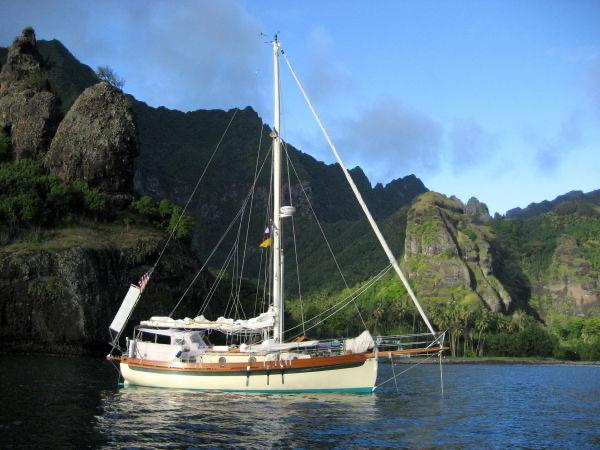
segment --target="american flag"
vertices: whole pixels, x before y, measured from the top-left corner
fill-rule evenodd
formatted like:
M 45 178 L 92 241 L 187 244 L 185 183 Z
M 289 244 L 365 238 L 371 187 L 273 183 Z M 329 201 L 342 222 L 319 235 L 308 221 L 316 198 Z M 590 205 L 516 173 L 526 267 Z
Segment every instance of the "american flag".
M 153 273 L 153 268 L 140 277 L 138 284 L 138 285 L 140 289 L 140 292 L 143 292 L 146 286 L 149 282 L 152 274 Z

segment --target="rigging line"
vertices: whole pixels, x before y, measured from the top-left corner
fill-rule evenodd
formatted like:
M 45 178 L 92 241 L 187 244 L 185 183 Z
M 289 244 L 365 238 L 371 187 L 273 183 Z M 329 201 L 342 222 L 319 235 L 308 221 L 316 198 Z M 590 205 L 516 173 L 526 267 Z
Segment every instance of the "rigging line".
M 254 196 L 254 189 L 252 189 L 252 195 L 250 200 L 249 211 L 244 247 L 242 259 L 242 263 L 239 277 L 240 281 L 238 292 L 238 299 L 240 294 L 241 288 L 241 281 L 243 274 L 245 263 L 246 252 L 249 234 L 249 230 L 251 223 L 253 202 Z M 262 121 L 260 121 L 259 137 L 259 141 L 256 161 L 255 166 L 254 178 L 256 178 L 259 163 L 260 159 L 260 154 L 262 145 L 263 129 L 264 125 Z
M 240 317 L 239 312 L 241 308 L 243 317 L 246 318 L 245 314 L 238 296 L 237 297 L 238 291 L 237 287 L 241 280 L 237 279 L 239 263 L 239 255 L 240 235 L 238 231 L 238 236 L 236 240 L 236 251 L 232 273 L 232 291 L 231 295 L 232 301 L 232 305 L 230 314 L 235 317 Z M 240 221 L 240 232 L 243 219 L 243 215 Z M 233 312 L 235 307 L 235 313 Z
M 348 301 L 336 310 L 326 317 L 320 321 L 307 328 L 306 331 L 310 331 L 324 322 L 348 306 L 351 302 L 355 302 L 356 299 L 367 291 L 371 286 L 375 283 L 373 282 L 360 292 L 356 291 L 354 293 Z
M 380 277 L 373 280 L 368 284 L 361 290 L 356 290 L 350 297 L 348 301 L 347 301 L 333 312 L 326 317 L 310 326 L 306 331 L 309 331 L 320 325 L 333 316 L 348 306 L 351 302 L 355 302 L 357 298 L 358 298 L 362 295 L 385 275 L 385 271 Z M 337 305 L 341 304 L 338 301 Z
M 372 278 L 364 284 L 360 286 L 354 291 L 347 296 L 315 316 L 314 316 L 306 321 L 308 323 L 317 319 L 343 303 L 350 303 L 352 295 L 356 297 L 363 294 L 362 293 L 366 290 L 371 287 L 374 283 L 378 282 L 390 269 L 390 265 L 388 265 Z M 292 331 L 301 325 L 296 325 L 286 330 L 286 332 Z
M 324 136 L 351 188 L 381 246 L 410 297 L 432 335 L 436 334 L 427 316 L 399 265 L 397 260 L 388 245 L 376 222 L 372 216 L 362 196 L 339 154 L 332 140 L 320 119 L 300 81 L 296 75 L 287 57 L 286 53 L 282 51 L 284 59 L 308 107 Z
M 175 306 L 170 313 L 169 317 L 171 316 L 180 304 L 183 299 L 187 294 L 199 276 L 202 271 L 207 265 L 210 260 L 226 236 L 229 232 L 233 225 L 237 220 L 242 210 L 240 209 L 221 237 L 217 243 L 215 247 L 209 255 L 200 269 L 196 274 L 183 294 Z
M 210 260 L 233 226 L 237 221 L 241 213 L 245 207 L 250 197 L 250 193 L 248 193 L 241 207 L 238 211 L 236 215 L 230 223 L 225 231 L 209 255 L 200 269 L 196 274 L 183 294 L 175 306 L 170 312 L 169 317 L 173 314 L 183 299 L 187 294 L 199 276 L 202 271 L 207 265 Z M 259 174 L 264 166 L 270 155 L 270 150 L 265 157 L 260 167 Z M 256 177 L 250 189 L 253 189 L 258 179 L 258 176 Z
M 203 314 L 205 310 L 212 298 L 218 287 L 223 277 L 225 271 L 228 265 L 233 254 L 234 247 L 233 246 L 226 258 L 220 270 L 204 300 L 201 306 L 196 314 L 196 316 Z
M 256 286 L 255 299 L 254 306 L 253 317 L 256 317 L 256 308 L 258 301 L 258 299 L 260 288 L 262 272 L 262 267 L 264 251 L 260 251 L 259 266 L 259 268 L 256 282 Z
M 271 284 L 271 279 L 270 279 L 272 264 L 272 246 L 269 246 L 265 252 L 265 275 L 263 287 L 263 293 L 260 310 L 265 311 L 266 298 L 269 296 L 269 305 L 270 303 L 270 289 L 268 288 Z M 267 199 L 267 208 L 265 212 L 265 217 L 264 221 L 266 228 L 267 226 L 270 232 L 272 225 L 269 212 L 272 208 L 273 194 L 273 186 L 274 166 L 272 163 L 271 166 L 269 184 L 269 191 Z M 269 238 L 271 238 L 271 234 L 269 234 Z
M 265 311 L 267 303 L 270 304 L 270 292 L 269 288 L 271 284 L 271 279 L 272 257 L 272 251 L 270 247 L 265 251 L 264 277 L 261 303 L 260 307 L 260 311 Z
M 389 270 L 392 265 L 388 265 L 372 278 L 364 284 L 360 286 L 354 291 L 344 298 L 340 300 L 336 303 L 315 316 L 314 316 L 306 321 L 308 323 L 313 321 L 337 307 L 344 302 L 344 306 L 342 308 L 348 305 L 352 300 L 357 298 L 361 295 L 374 284 L 380 280 Z M 296 325 L 284 331 L 287 332 L 286 333 L 300 327 L 300 325 Z M 321 323 L 327 319 L 322 319 L 317 325 Z M 327 317 L 328 319 L 331 315 Z
M 201 174 L 180 215 L 160 253 L 156 261 L 153 266 L 152 271 L 155 270 L 176 231 L 192 200 L 199 186 L 220 146 L 239 110 L 240 109 L 236 108 L 230 120 L 221 136 Z
M 324 239 L 331 255 L 343 281 L 346 288 L 348 289 L 350 288 L 344 276 L 340 266 L 329 242 L 327 238 L 320 222 L 318 219 L 311 202 L 302 183 L 291 158 L 286 149 L 286 157 L 294 172 L 301 188 L 303 193 L 307 200 L 307 202 Z M 368 328 L 365 321 L 358 307 L 355 302 L 355 307 L 361 321 L 365 329 L 369 329 Z M 287 145 L 284 144 L 284 147 L 287 148 Z
M 295 228 L 294 217 L 292 214 L 291 219 L 293 237 L 294 249 L 294 253 L 296 265 L 297 282 L 298 286 L 298 291 L 300 306 L 303 335 L 305 335 L 304 320 L 304 313 L 302 297 L 300 275 L 297 246 Z M 292 199 L 292 186 L 289 168 L 289 159 L 288 155 L 287 146 L 284 146 L 284 150 L 286 155 L 286 164 L 288 180 L 288 186 L 289 198 L 290 206 L 293 206 Z
M 234 256 L 236 248 L 236 242 L 234 242 L 230 251 L 225 261 L 222 266 L 217 278 L 219 283 L 224 275 L 226 270 Z M 216 287 L 214 283 L 215 288 L 211 294 L 210 290 L 209 293 L 202 304 L 198 313 L 199 315 L 204 313 L 216 291 Z M 229 305 L 229 301 L 225 309 L 227 310 Z M 262 165 L 261 168 L 262 171 Z M 254 177 L 257 178 L 257 176 Z
M 294 172 L 304 195 L 306 198 L 310 209 L 316 221 L 322 235 L 331 254 L 340 275 L 346 288 L 350 288 L 338 262 L 336 257 L 327 238 L 320 222 L 312 205 L 296 169 L 286 150 L 286 157 Z
M 228 268 L 235 251 L 235 242 L 231 248 L 224 261 L 209 291 L 206 295 L 204 300 L 201 305 L 196 315 L 197 316 L 204 313 L 208 305 L 209 304 L 225 274 L 225 272 Z
M 399 392 L 397 381 L 397 378 L 395 373 L 395 369 L 393 357 L 391 353 L 391 351 L 389 355 L 393 376 L 396 392 L 396 393 L 400 393 Z
M 265 259 L 265 281 L 266 279 L 266 268 L 268 264 L 269 253 L 267 249 L 266 251 L 262 248 L 260 248 L 260 262 L 259 269 L 257 277 L 257 286 L 255 298 L 253 318 L 257 316 L 256 311 L 258 303 L 260 288 L 262 277 L 262 271 L 263 256 Z M 269 184 L 269 193 L 267 197 L 267 207 L 264 221 L 263 226 L 271 228 L 270 227 L 268 215 L 268 211 L 270 210 L 271 194 L 272 186 L 273 168 L 271 165 Z M 263 299 L 262 304 L 264 304 L 264 298 L 265 292 L 263 288 Z M 272 143 L 270 149 L 269 151 L 272 151 Z
M 236 280 L 238 274 L 239 258 L 239 250 L 240 236 L 245 214 L 246 207 L 245 205 L 240 218 L 240 221 L 236 238 L 234 242 L 235 252 L 235 256 L 233 261 L 232 270 L 231 290 L 231 294 L 230 294 L 233 299 L 232 311 L 233 313 L 233 307 L 235 307 L 235 313 L 237 317 L 238 311 L 236 300 L 236 296 L 239 292 L 238 283 L 241 283 L 241 280 Z M 242 307 L 242 313 L 246 319 L 245 313 Z M 251 189 L 251 193 L 254 191 Z
M 214 295 L 220 283 L 224 277 L 226 271 L 229 266 L 235 250 L 235 245 L 232 245 L 231 249 L 228 254 L 222 266 L 216 279 L 204 300 L 200 308 L 200 309 L 196 315 L 203 314 Z
M 403 374 L 417 366 L 422 364 L 429 359 L 434 356 L 438 353 L 432 353 L 424 359 L 418 362 L 397 374 L 385 380 L 381 383 L 373 387 L 372 390 L 373 391 L 395 378 L 398 377 Z

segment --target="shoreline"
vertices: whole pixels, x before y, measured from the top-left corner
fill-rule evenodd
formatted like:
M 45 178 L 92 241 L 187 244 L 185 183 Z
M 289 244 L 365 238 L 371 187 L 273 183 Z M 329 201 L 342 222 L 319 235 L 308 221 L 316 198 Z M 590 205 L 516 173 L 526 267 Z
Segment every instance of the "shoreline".
M 600 361 L 575 361 L 561 360 L 550 358 L 528 357 L 453 357 L 443 356 L 442 361 L 443 365 L 452 364 L 483 364 L 530 365 L 565 365 L 600 366 Z M 440 359 L 433 357 L 431 358 L 400 358 L 394 359 L 394 363 L 407 364 L 413 364 L 417 363 L 424 364 L 438 364 Z
M 560 360 L 552 358 L 528 357 L 459 357 L 443 356 L 442 361 L 443 365 L 480 364 L 517 365 L 569 365 L 592 366 L 600 366 L 600 361 L 576 361 Z M 105 352 L 99 351 L 97 348 L 91 351 L 71 352 L 61 352 L 26 350 L 20 347 L 19 350 L 2 348 L 0 351 L 0 357 L 5 356 L 39 356 L 65 358 L 79 358 L 105 359 Z M 403 357 L 401 358 L 394 358 L 394 363 L 399 364 L 439 364 L 439 359 L 436 357 Z M 388 364 L 389 360 L 385 359 L 379 363 Z

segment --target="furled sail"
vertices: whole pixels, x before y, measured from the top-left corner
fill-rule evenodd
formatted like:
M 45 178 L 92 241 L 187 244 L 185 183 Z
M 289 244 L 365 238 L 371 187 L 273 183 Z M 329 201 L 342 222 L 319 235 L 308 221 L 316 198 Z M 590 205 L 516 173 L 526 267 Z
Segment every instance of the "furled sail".
M 271 307 L 267 312 L 261 314 L 257 317 L 245 320 L 220 317 L 214 321 L 210 321 L 203 316 L 199 316 L 194 318 L 175 319 L 168 317 L 156 316 L 152 317 L 148 320 L 141 322 L 141 326 L 163 328 L 177 328 L 192 329 L 215 330 L 225 332 L 260 331 L 274 326 L 275 320 L 275 313 Z
M 132 284 L 129 289 L 120 307 L 109 328 L 117 334 L 119 336 L 139 298 L 141 294 L 141 289 L 137 286 Z

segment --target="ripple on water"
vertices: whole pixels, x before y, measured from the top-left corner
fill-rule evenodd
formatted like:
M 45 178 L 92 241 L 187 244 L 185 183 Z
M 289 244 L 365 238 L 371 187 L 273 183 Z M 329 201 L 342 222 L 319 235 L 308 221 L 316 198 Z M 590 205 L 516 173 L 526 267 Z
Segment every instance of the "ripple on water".
M 0 441 L 7 447 L 22 446 L 83 448 L 88 447 L 120 447 L 185 448 L 212 446 L 259 448 L 266 447 L 392 448 L 407 447 L 441 447 L 504 448 L 512 446 L 534 448 L 594 448 L 600 445 L 600 366 L 477 365 L 449 365 L 444 368 L 445 396 L 440 395 L 438 367 L 434 365 L 423 365 L 399 377 L 398 389 L 391 383 L 372 395 L 336 394 L 246 394 L 182 391 L 132 387 L 116 389 L 114 371 L 102 361 L 86 358 L 36 358 L 2 357 L 0 383 L 4 400 L 0 416 Z M 381 365 L 381 381 L 391 376 L 390 366 Z

